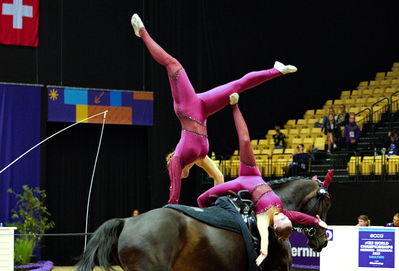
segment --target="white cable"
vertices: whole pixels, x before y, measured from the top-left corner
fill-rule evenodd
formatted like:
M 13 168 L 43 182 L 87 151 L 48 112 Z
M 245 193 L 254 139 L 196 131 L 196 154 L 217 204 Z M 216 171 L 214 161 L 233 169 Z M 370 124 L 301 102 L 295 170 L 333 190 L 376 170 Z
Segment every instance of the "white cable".
M 95 117 L 102 114 L 105 116 L 108 111 L 109 110 L 105 110 L 105 111 L 99 113 L 74 123 L 71 125 L 61 130 L 46 138 L 32 147 L 10 163 L 0 171 L 0 175 L 2 173 L 8 168 L 24 156 L 40 145 L 45 142 L 51 138 L 68 129 L 80 123 Z
M 86 212 L 85 227 L 85 234 L 84 249 L 84 253 L 86 250 L 87 241 L 88 225 L 88 217 L 90 205 L 90 201 L 92 188 L 95 172 L 98 158 L 100 150 L 103 134 L 105 123 L 107 112 L 106 110 L 103 117 L 103 120 L 101 132 L 99 142 L 95 159 L 94 166 L 91 178 L 90 186 L 88 195 Z

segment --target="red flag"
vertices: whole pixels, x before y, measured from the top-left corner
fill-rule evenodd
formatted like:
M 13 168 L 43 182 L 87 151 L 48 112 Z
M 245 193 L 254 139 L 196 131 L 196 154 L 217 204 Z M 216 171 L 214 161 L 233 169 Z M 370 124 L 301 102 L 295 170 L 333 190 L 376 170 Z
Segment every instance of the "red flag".
M 39 13 L 39 0 L 0 0 L 0 43 L 6 44 L 28 46 L 38 47 L 38 35 Z

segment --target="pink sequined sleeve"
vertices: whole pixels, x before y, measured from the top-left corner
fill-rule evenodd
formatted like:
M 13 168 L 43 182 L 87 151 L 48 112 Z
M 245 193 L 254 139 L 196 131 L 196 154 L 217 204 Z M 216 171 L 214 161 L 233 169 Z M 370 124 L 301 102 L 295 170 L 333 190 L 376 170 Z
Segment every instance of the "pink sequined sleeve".
M 300 212 L 294 211 L 292 211 L 282 210 L 283 215 L 284 214 L 291 220 L 292 224 L 304 225 L 309 226 L 314 226 L 318 224 L 318 220 L 317 218 Z

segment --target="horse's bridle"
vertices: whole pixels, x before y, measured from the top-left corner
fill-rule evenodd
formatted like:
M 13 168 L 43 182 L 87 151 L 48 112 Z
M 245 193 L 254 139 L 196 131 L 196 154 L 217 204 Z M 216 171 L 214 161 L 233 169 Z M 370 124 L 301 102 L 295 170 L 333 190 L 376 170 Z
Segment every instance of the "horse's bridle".
M 300 226 L 302 227 L 293 227 L 293 230 L 299 232 L 303 233 L 310 239 L 314 240 L 316 243 L 316 247 L 319 247 L 320 243 L 320 238 L 326 233 L 319 233 L 321 234 L 317 235 L 317 227 L 312 226 L 314 227 Z M 327 242 L 325 242 L 322 247 L 323 248 L 327 246 Z

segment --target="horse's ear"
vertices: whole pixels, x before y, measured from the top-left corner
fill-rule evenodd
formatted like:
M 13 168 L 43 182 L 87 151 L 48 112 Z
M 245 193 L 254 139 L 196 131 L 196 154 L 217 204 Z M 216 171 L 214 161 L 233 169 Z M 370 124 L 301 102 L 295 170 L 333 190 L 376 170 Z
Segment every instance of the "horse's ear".
M 333 179 L 334 171 L 335 170 L 329 170 L 322 184 L 323 187 L 327 189 L 328 189 L 328 188 L 330 185 Z

